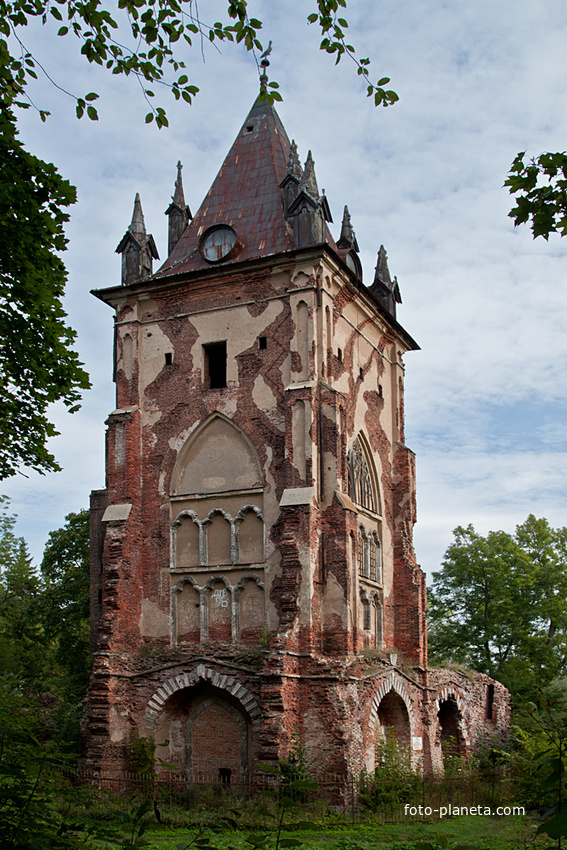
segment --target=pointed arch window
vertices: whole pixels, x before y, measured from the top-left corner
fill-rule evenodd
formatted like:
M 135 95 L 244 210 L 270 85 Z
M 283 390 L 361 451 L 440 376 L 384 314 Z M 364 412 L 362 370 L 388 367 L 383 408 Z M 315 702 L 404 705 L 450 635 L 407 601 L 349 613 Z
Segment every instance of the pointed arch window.
M 369 468 L 362 446 L 357 437 L 349 451 L 347 460 L 348 472 L 348 490 L 350 498 L 356 503 L 373 512 L 379 513 L 379 506 L 375 495 Z

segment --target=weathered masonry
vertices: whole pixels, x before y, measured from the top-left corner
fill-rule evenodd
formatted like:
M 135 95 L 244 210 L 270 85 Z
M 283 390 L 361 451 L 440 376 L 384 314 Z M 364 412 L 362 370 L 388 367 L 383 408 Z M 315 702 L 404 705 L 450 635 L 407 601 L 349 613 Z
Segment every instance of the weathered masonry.
M 336 242 L 330 232 L 331 214 L 326 196 L 319 191 L 311 152 L 303 165 L 275 110 L 260 98 L 253 106 L 204 201 L 194 217 L 185 203 L 180 166 L 170 207 L 168 257 L 156 273 L 151 268 L 159 253 L 146 229 L 138 196 L 132 222 L 117 249 L 122 255 L 122 283 L 94 293 L 115 310 L 116 409 L 108 417 L 106 487 L 92 494 L 92 637 L 95 662 L 85 716 L 89 763 L 106 769 L 126 766 L 128 746 L 135 736 L 155 738 L 161 756 L 194 776 L 246 777 L 258 764 L 286 756 L 292 735 L 298 732 L 326 771 L 373 770 L 377 744 L 390 735 L 426 770 L 441 766 L 444 751 L 467 752 L 479 736 L 502 733 L 507 721 L 506 690 L 486 677 L 428 670 L 424 575 L 417 565 L 411 537 L 415 518 L 414 455 L 404 442 L 403 356 L 418 346 L 395 318 L 400 295 L 381 246 L 373 280 L 364 285 L 357 242 L 346 206 Z

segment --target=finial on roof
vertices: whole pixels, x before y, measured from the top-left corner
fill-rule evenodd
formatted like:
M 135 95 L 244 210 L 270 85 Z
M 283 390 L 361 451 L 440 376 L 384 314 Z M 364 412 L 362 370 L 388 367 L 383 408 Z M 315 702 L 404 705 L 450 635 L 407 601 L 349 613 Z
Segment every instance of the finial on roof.
M 302 170 L 298 154 L 297 146 L 295 140 L 292 140 L 290 148 L 290 152 L 287 167 L 287 174 L 288 174 L 300 180 L 302 175 Z
M 311 151 L 309 149 L 301 180 L 301 187 L 308 191 L 313 198 L 318 199 L 319 195 L 314 166 L 314 162 Z
M 139 192 L 136 194 L 134 204 L 132 220 L 128 230 L 133 234 L 137 236 L 146 237 L 146 232 L 144 219 Z
M 177 178 L 175 184 L 173 199 L 173 203 L 181 207 L 185 206 L 184 194 L 182 180 L 182 171 L 183 165 L 179 160 L 177 166 Z
M 375 282 L 379 281 L 381 283 L 391 288 L 392 283 L 387 261 L 387 254 L 383 245 L 381 245 L 378 254 L 377 263 L 375 273 Z
M 260 57 L 260 63 L 263 70 L 260 76 L 260 87 L 261 91 L 267 91 L 268 84 L 268 80 L 267 69 L 269 67 L 270 63 L 267 57 L 271 54 L 272 50 L 272 42 L 270 39 L 268 47 Z
M 358 251 L 358 247 L 355 234 L 352 226 L 350 213 L 347 205 L 345 204 L 342 222 L 340 238 L 336 245 L 340 248 L 353 248 Z
M 182 164 L 178 160 L 177 167 L 177 174 L 172 201 L 165 213 L 169 217 L 168 236 L 168 257 L 176 245 L 192 217 L 190 209 L 185 203 L 182 179 Z

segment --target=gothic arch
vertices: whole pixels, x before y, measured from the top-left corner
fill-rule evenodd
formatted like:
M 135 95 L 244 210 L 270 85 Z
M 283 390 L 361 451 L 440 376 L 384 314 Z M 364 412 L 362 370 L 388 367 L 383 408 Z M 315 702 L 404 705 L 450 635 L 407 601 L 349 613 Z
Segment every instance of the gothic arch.
M 373 699 L 369 715 L 370 728 L 374 728 L 378 719 L 378 712 L 379 706 L 382 700 L 390 691 L 394 691 L 403 701 L 407 710 L 410 724 L 410 728 L 414 729 L 414 720 L 411 708 L 411 702 L 404 681 L 396 672 L 392 671 L 389 676 L 382 680 Z
M 252 443 L 245 433 L 231 420 L 219 412 L 215 412 L 205 419 L 188 437 L 180 450 L 172 472 L 170 488 L 171 495 L 203 494 L 224 492 L 262 487 L 264 483 L 258 455 Z
M 463 722 L 465 711 L 465 702 L 462 696 L 456 687 L 444 686 L 438 691 L 437 698 L 437 718 L 443 704 L 453 701 L 461 721 L 459 725 L 459 732 L 462 737 L 462 743 L 466 752 L 470 746 L 470 738 L 468 728 L 469 723 Z
M 351 499 L 360 506 L 378 514 L 382 514 L 379 484 L 369 445 L 363 432 L 359 432 L 352 444 L 347 455 L 348 487 L 348 492 Z

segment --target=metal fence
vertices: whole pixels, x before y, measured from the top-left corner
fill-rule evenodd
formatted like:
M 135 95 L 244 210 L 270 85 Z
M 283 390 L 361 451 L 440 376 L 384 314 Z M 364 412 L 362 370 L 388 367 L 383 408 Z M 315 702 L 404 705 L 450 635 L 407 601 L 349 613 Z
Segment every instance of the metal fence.
M 268 827 L 279 813 L 282 797 L 291 797 L 294 804 L 286 809 L 286 823 L 306 820 L 331 823 L 380 821 L 384 823 L 403 822 L 409 818 L 426 820 L 461 813 L 461 809 L 482 807 L 485 814 L 513 803 L 514 783 L 506 771 L 441 777 L 410 774 L 400 777 L 338 775 L 328 774 L 309 776 L 315 787 L 291 791 L 288 778 L 259 772 L 246 777 L 200 775 L 191 778 L 172 772 L 161 775 L 126 773 L 101 774 L 79 769 L 67 774 L 67 781 L 77 789 L 77 800 L 82 799 L 94 817 L 106 817 L 134 802 L 149 799 L 155 803 L 161 819 L 173 825 L 190 826 L 208 820 L 229 819 L 248 829 Z

